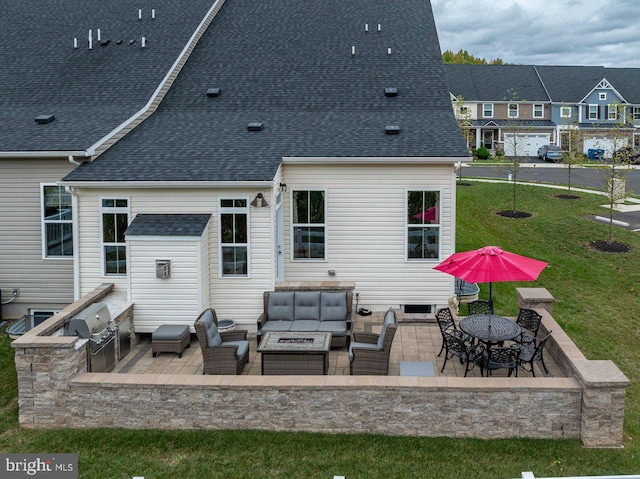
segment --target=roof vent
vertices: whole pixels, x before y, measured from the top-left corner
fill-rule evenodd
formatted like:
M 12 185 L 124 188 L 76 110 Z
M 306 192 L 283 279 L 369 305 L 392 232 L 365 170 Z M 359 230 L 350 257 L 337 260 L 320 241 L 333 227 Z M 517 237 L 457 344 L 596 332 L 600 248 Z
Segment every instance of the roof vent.
M 384 91 L 385 96 L 388 97 L 396 97 L 398 94 L 398 89 L 394 87 L 386 87 Z
M 387 125 L 385 128 L 385 133 L 388 135 L 396 135 L 400 133 L 400 126 L 398 125 Z
M 247 127 L 248 131 L 262 131 L 263 129 L 263 123 L 261 122 L 250 122 Z
M 38 124 L 46 124 L 51 122 L 55 120 L 55 116 L 53 115 L 40 115 L 35 118 L 35 122 Z
M 208 88 L 206 93 L 207 97 L 216 97 L 220 96 L 220 88 Z

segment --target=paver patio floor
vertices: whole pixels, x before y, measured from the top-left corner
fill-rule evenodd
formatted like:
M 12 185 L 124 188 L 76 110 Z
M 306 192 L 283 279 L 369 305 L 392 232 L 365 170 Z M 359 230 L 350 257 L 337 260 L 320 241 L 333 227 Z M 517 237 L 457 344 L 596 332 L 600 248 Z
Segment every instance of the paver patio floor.
M 417 321 L 415 322 L 399 322 L 393 344 L 390 358 L 389 375 L 400 375 L 400 361 L 427 361 L 433 364 L 436 376 L 464 377 L 464 365 L 456 358 L 449 359 L 443 372 L 440 372 L 444 362 L 444 353 L 438 357 L 442 342 L 440 331 L 434 322 Z M 202 374 L 202 356 L 197 338 L 192 334 L 190 347 L 185 350 L 180 359 L 176 353 L 159 353 L 156 358 L 152 358 L 151 341 L 150 335 L 143 336 L 139 344 L 133 348 L 130 353 L 116 365 L 113 373 L 151 374 L 183 374 L 187 375 Z M 331 349 L 329 356 L 329 375 L 349 375 L 349 365 L 347 349 Z M 254 332 L 247 335 L 250 342 L 249 363 L 243 369 L 242 375 L 261 375 L 261 355 L 257 352 L 256 336 Z M 374 314 L 368 317 L 354 316 L 354 331 L 380 332 L 384 312 Z M 545 351 L 545 361 L 551 377 L 565 377 L 549 353 Z M 468 377 L 480 377 L 480 367 L 476 367 L 468 373 Z M 507 376 L 507 370 L 494 370 L 492 375 L 498 377 Z M 520 368 L 518 373 L 520 377 L 532 377 Z M 545 376 L 544 372 L 536 365 L 536 376 Z

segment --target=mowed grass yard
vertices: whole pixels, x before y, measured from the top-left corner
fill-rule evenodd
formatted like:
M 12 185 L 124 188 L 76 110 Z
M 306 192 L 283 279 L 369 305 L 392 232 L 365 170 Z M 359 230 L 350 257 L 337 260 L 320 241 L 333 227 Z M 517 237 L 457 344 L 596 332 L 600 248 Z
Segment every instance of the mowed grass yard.
M 496 211 L 510 209 L 512 191 L 510 185 L 475 183 L 471 186 L 458 188 L 457 251 L 492 245 L 551 263 L 536 283 L 505 283 L 492 285 L 496 307 L 500 313 L 512 315 L 517 311 L 516 286 L 546 287 L 555 298 L 554 316 L 589 359 L 612 359 L 633 383 L 627 391 L 624 448 L 607 450 L 583 448 L 580 441 L 528 440 L 524 439 L 480 440 L 240 431 L 144 431 L 110 430 L 75 431 L 71 430 L 45 431 L 22 430 L 18 425 L 17 388 L 12 349 L 4 333 L 0 342 L 0 451 L 26 453 L 79 453 L 79 471 L 82 478 L 130 478 L 138 474 L 147 478 L 330 478 L 343 474 L 347 479 L 366 478 L 517 478 L 522 471 L 533 471 L 537 477 L 575 475 L 640 474 L 640 388 L 639 294 L 640 290 L 640 240 L 638 234 L 615 228 L 615 239 L 631 246 L 631 252 L 624 254 L 599 253 L 587 247 L 590 241 L 606 239 L 607 227 L 587 219 L 588 215 L 606 213 L 599 205 L 605 203 L 605 197 L 582 194 L 580 200 L 564 200 L 554 197 L 563 191 L 529 186 L 518 186 L 518 210 L 534 213 L 531 218 L 514 220 L 497 216 Z M 483 296 L 487 296 L 487 287 L 483 284 Z

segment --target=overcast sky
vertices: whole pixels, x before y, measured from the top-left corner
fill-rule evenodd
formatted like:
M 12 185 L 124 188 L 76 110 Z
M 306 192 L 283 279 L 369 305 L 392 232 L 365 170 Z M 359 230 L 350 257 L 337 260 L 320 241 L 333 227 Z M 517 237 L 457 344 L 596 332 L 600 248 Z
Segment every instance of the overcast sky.
M 489 61 L 498 57 L 508 63 L 544 65 L 583 65 L 617 67 L 640 67 L 640 0 L 431 0 L 442 51 L 449 50 L 456 52 L 462 49 L 477 57 L 484 58 Z

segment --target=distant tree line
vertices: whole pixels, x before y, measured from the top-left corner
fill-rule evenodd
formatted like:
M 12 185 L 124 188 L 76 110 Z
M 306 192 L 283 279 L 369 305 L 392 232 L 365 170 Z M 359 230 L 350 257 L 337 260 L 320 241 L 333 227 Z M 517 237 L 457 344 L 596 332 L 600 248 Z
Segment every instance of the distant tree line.
M 501 65 L 505 64 L 501 58 L 497 58 L 490 61 L 484 60 L 486 59 L 476 57 L 472 55 L 466 50 L 460 49 L 457 53 L 447 50 L 442 54 L 443 62 L 446 64 L 482 64 Z

